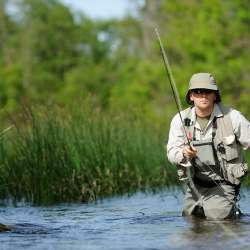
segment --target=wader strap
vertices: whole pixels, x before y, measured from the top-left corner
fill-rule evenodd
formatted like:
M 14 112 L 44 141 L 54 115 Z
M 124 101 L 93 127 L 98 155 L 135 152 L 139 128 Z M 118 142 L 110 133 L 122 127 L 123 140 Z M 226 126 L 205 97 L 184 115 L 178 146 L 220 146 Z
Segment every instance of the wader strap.
M 215 117 L 213 118 L 212 127 L 212 140 L 213 142 L 216 134 L 217 126 L 217 117 Z
M 215 158 L 216 164 L 217 166 L 219 163 L 219 162 L 217 154 L 215 147 L 214 139 L 216 135 L 217 125 L 217 117 L 215 117 L 213 118 L 212 127 L 212 145 L 213 153 Z

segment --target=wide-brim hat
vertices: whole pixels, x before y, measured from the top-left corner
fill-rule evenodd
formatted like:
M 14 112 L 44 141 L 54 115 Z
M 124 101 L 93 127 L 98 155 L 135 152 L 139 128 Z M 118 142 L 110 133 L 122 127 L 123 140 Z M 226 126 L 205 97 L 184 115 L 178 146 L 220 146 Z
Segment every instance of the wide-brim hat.
M 190 96 L 190 94 L 191 90 L 196 89 L 207 89 L 211 90 L 216 91 L 220 102 L 220 97 L 219 90 L 214 77 L 212 74 L 208 73 L 196 73 L 194 74 L 193 74 L 189 82 L 189 86 L 188 91 L 186 95 L 186 100 L 188 104 L 190 104 L 192 103 L 189 96 Z

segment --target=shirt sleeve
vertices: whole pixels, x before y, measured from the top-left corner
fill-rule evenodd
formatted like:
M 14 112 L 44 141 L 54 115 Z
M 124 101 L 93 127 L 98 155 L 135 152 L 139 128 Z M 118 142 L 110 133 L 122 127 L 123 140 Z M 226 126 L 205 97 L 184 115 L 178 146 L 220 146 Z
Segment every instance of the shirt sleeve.
M 234 132 L 237 138 L 237 139 L 242 146 L 244 150 L 249 149 L 250 147 L 250 123 L 240 112 L 236 110 L 232 110 L 230 114 L 231 119 Z
M 183 149 L 185 142 L 184 132 L 182 124 L 179 115 L 177 114 L 173 119 L 171 122 L 170 127 L 167 145 L 167 155 L 168 159 L 172 164 L 181 165 L 187 167 L 192 165 L 189 161 L 186 161 L 183 155 Z

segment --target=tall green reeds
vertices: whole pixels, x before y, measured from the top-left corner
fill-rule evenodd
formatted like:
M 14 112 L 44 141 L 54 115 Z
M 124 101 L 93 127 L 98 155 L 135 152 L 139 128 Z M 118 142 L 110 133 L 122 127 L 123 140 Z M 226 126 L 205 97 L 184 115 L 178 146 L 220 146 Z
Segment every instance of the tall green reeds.
M 92 112 L 78 108 L 63 112 L 59 110 L 42 111 L 34 110 L 28 112 L 26 125 L 18 126 L 7 135 L 0 138 L 0 198 L 10 197 L 16 200 L 22 199 L 37 204 L 45 203 L 76 201 L 87 201 L 108 195 L 120 194 L 165 186 L 175 182 L 175 169 L 167 165 L 164 146 L 166 134 L 154 128 L 153 123 L 145 122 L 136 116 L 120 114 L 118 115 L 106 114 L 96 111 Z

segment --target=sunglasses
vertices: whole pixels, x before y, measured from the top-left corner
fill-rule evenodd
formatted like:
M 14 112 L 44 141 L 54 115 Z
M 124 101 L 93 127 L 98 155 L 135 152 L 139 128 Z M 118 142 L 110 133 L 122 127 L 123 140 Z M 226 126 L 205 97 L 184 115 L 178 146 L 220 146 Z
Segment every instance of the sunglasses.
M 206 89 L 193 89 L 192 92 L 196 94 L 211 94 L 213 91 L 214 90 Z

